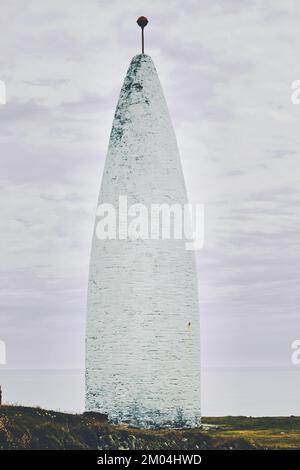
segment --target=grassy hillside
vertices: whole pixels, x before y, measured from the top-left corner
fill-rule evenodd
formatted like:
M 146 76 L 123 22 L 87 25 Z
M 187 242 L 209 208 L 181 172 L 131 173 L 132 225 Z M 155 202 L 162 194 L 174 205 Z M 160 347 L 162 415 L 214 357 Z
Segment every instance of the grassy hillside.
M 141 449 L 145 450 L 168 449 L 244 449 L 267 448 L 271 449 L 286 448 L 300 448 L 300 417 L 280 418 L 255 418 L 235 417 L 203 418 L 204 429 L 184 430 L 143 430 L 132 428 L 122 425 L 117 426 L 109 423 L 100 415 L 94 414 L 73 415 L 35 408 L 8 406 L 0 406 L 0 449 Z

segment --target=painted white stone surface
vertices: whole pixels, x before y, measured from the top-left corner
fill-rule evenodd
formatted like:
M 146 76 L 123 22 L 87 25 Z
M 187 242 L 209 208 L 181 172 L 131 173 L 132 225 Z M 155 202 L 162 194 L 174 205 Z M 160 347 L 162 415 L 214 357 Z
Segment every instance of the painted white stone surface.
M 140 427 L 197 426 L 200 420 L 200 385 L 199 320 L 197 286 L 194 252 L 185 250 L 185 240 L 100 240 L 94 235 L 91 252 L 86 341 L 86 410 L 107 413 L 112 422 L 126 422 Z M 183 204 L 187 202 L 186 191 L 175 136 L 162 90 L 152 59 L 146 55 L 137 55 L 132 60 L 122 88 L 114 119 L 98 203 L 110 203 L 118 207 L 119 196 L 128 196 L 128 204 L 175 203 Z

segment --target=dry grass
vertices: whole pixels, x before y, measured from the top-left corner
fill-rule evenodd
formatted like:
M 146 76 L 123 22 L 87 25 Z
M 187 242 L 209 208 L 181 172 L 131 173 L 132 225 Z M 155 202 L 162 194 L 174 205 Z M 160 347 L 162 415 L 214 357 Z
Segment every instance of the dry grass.
M 113 425 L 104 420 L 101 415 L 93 414 L 75 415 L 43 410 L 39 408 L 0 406 L 0 449 L 141 449 L 145 450 L 170 449 L 274 449 L 300 449 L 300 417 L 259 418 L 230 417 L 203 418 L 203 423 L 214 426 L 208 430 L 202 429 L 187 429 L 183 430 L 171 429 L 152 430 L 131 428 L 124 425 Z

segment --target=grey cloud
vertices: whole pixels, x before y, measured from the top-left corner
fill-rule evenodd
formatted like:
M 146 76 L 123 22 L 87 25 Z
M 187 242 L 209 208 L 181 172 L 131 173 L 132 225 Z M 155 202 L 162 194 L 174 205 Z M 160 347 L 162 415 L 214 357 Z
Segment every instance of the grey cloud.
M 25 80 L 24 83 L 29 84 L 27 85 L 46 87 L 52 87 L 67 84 L 65 83 L 70 83 L 70 79 L 50 79 L 44 78 L 46 79 L 29 80 Z
M 14 121 L 14 123 L 21 120 L 34 120 L 47 119 L 51 113 L 51 109 L 45 106 L 41 103 L 35 100 L 31 100 L 24 102 L 19 101 L 16 99 L 12 99 L 12 101 L 8 102 L 5 106 L 3 110 L 1 110 L 1 120 L 5 125 L 9 121 Z
M 299 326 L 299 229 L 298 224 L 299 182 L 297 178 L 299 145 L 297 108 L 291 109 L 289 89 L 286 98 L 282 85 L 297 78 L 298 14 L 288 10 L 291 4 L 209 0 L 175 1 L 171 6 L 165 2 L 144 3 L 145 13 L 151 18 L 146 33 L 146 51 L 152 55 L 162 81 L 169 107 L 179 135 L 187 180 L 196 200 L 208 202 L 208 238 L 206 248 L 197 254 L 198 259 L 203 345 L 203 355 L 207 364 L 286 364 L 284 348 Z M 28 9 L 20 10 L 17 2 L 3 2 L 2 14 L 14 19 L 4 25 L 1 58 L 2 79 L 8 80 L 9 102 L 0 111 L 2 245 L 0 277 L 5 290 L 1 305 L 0 332 L 8 339 L 14 367 L 81 366 L 84 356 L 84 324 L 89 252 L 100 179 L 114 108 L 130 57 L 140 50 L 140 33 L 134 21 L 142 9 L 141 2 L 111 2 L 90 0 L 80 15 L 80 2 L 31 2 Z

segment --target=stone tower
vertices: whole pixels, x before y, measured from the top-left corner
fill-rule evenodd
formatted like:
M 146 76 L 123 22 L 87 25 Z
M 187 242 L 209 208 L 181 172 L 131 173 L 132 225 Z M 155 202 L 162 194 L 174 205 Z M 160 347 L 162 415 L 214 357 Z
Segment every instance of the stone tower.
M 91 253 L 89 282 L 86 342 L 86 410 L 104 412 L 112 422 L 124 422 L 141 427 L 196 427 L 200 421 L 200 371 L 198 294 L 194 252 L 186 250 L 185 240 L 171 239 L 98 239 L 95 228 Z M 128 204 L 185 204 L 187 200 L 185 185 L 175 136 L 166 103 L 153 61 L 148 55 L 140 54 L 132 58 L 120 95 L 114 118 L 98 203 L 111 203 L 119 213 L 119 196 L 127 196 Z

